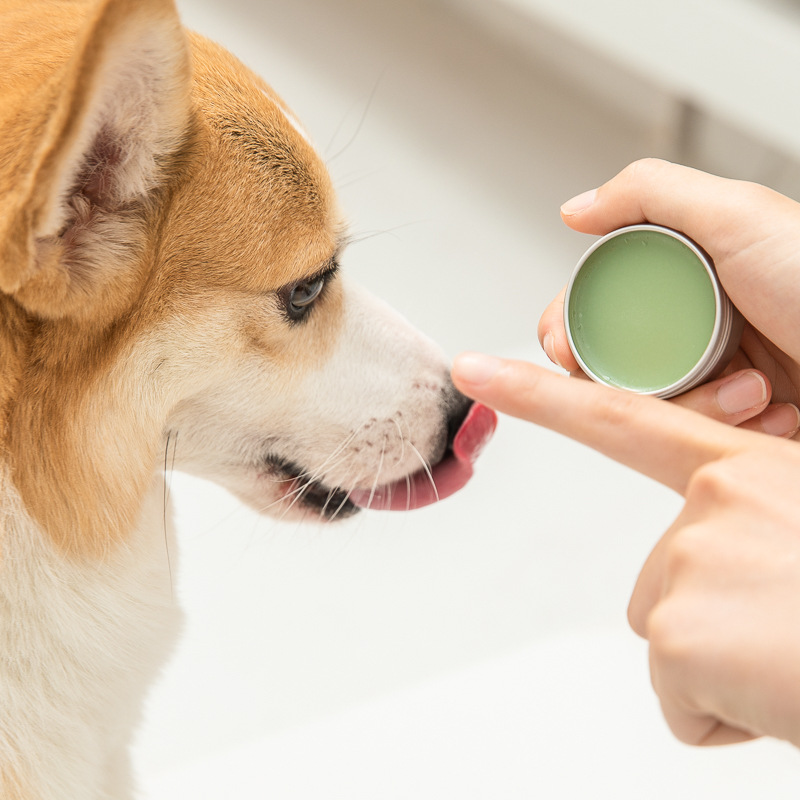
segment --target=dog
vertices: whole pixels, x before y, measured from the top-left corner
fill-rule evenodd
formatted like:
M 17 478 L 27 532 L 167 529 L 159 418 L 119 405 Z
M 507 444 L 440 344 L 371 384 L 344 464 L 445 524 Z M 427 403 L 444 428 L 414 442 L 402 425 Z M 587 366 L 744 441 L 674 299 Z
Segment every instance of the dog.
M 453 388 L 443 352 L 391 309 L 348 280 L 339 265 L 348 234 L 327 171 L 299 122 L 272 89 L 218 45 L 183 29 L 171 0 L 0 0 L 0 415 L 0 796 L 5 800 L 90 800 L 130 798 L 133 792 L 128 750 L 145 691 L 169 653 L 181 620 L 172 595 L 164 470 L 174 468 L 214 480 L 265 514 L 325 521 L 344 519 L 362 508 L 411 509 L 452 494 L 469 480 L 474 459 L 494 430 L 494 412 L 471 403 Z

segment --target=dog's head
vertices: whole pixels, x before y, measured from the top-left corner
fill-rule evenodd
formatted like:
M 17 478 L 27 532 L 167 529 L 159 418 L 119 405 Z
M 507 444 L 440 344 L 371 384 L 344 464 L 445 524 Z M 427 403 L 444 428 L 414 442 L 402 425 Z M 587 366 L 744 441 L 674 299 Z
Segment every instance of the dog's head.
M 103 518 L 110 531 L 132 524 L 137 498 L 166 449 L 167 463 L 218 481 L 261 510 L 283 515 L 297 511 L 330 520 L 365 506 L 411 509 L 454 491 L 467 482 L 475 455 L 494 428 L 493 414 L 471 404 L 452 387 L 443 353 L 397 314 L 346 279 L 340 266 L 348 236 L 325 168 L 300 125 L 272 90 L 219 46 L 182 32 L 170 0 L 104 0 L 87 4 L 88 18 L 78 27 L 68 17 L 52 26 L 75 27 L 69 52 L 41 75 L 19 77 L 3 126 L 25 142 L 12 157 L 0 149 L 0 178 L 9 197 L 0 216 L 0 287 L 6 315 L 24 332 L 25 344 L 9 368 L 16 385 L 3 398 L 11 421 L 9 445 L 23 498 L 55 537 L 90 528 Z M 78 495 L 82 508 L 63 511 L 64 499 Z M 29 451 L 38 436 L 40 453 Z

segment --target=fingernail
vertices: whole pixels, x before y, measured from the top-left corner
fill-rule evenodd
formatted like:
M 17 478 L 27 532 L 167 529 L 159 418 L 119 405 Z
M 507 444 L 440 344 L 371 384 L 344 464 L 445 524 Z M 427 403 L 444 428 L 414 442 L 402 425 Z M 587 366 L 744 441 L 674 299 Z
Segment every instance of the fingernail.
M 800 427 L 800 410 L 795 406 L 791 404 L 781 404 L 769 408 L 761 417 L 761 424 L 765 433 L 776 436 L 788 437 L 794 435 Z
M 552 331 L 547 331 L 542 340 L 542 346 L 548 358 L 556 365 L 562 369 L 566 369 L 560 362 L 555 352 L 555 338 Z
M 763 377 L 757 372 L 748 371 L 725 383 L 717 389 L 716 397 L 719 407 L 727 414 L 737 414 L 756 407 L 766 402 L 767 398 L 767 384 Z
M 495 357 L 476 353 L 467 353 L 456 358 L 453 367 L 453 375 L 465 383 L 478 386 L 488 383 L 495 374 L 501 365 L 501 360 Z
M 597 188 L 578 195 L 564 203 L 561 207 L 561 213 L 565 216 L 572 216 L 585 210 L 593 204 L 596 198 L 597 192 Z

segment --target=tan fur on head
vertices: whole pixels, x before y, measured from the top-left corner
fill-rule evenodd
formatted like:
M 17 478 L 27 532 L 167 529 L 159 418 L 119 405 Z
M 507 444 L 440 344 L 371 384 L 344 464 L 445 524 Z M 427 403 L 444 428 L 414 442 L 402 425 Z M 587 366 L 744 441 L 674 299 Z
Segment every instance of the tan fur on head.
M 162 43 L 170 52 L 184 42 L 171 40 L 175 22 L 167 18 L 161 35 L 155 36 L 156 20 L 140 27 L 151 33 L 137 38 L 135 25 L 122 24 L 126 14 L 149 16 L 147 6 L 160 5 L 159 26 L 167 3 L 106 2 L 90 27 L 92 43 L 104 36 L 105 47 L 84 46 L 86 55 L 63 68 L 70 77 L 77 68 L 88 74 L 70 84 L 81 99 L 91 84 L 101 99 L 73 101 L 83 125 L 63 124 L 61 138 L 48 142 L 52 154 L 35 173 L 48 179 L 30 190 L 25 216 L 40 222 L 31 228 L 40 234 L 61 225 L 58 234 L 33 235 L 35 260 L 22 272 L 7 251 L 0 275 L 20 274 L 6 320 L 16 319 L 30 330 L 27 363 L 17 365 L 21 385 L 16 406 L 11 410 L 9 446 L 16 464 L 16 482 L 27 504 L 63 548 L 75 552 L 105 552 L 134 522 L 139 499 L 158 457 L 161 427 L 171 405 L 188 390 L 183 377 L 203 374 L 183 364 L 171 383 L 148 371 L 175 359 L 170 340 L 159 350 L 143 337 L 170 315 L 178 317 L 210 301 L 215 307 L 243 296 L 263 297 L 288 282 L 316 272 L 340 247 L 341 227 L 329 179 L 311 146 L 294 128 L 273 92 L 222 48 L 192 36 L 193 86 L 182 57 L 159 58 L 151 48 Z M 117 139 L 131 146 L 124 159 L 99 166 L 103 174 L 90 176 L 84 165 L 103 148 L 103 119 L 116 123 Z M 138 92 L 165 91 L 167 100 L 142 102 L 137 115 L 130 113 Z M 203 353 L 211 328 L 196 330 L 195 349 Z M 158 80 L 152 78 L 153 62 L 168 71 Z M 154 61 L 136 73 L 140 55 Z M 268 339 L 268 326 L 262 320 L 257 337 Z M 125 47 L 131 48 L 134 67 L 126 66 Z M 230 346 L 231 337 L 221 335 L 216 346 Z M 170 335 L 185 337 L 192 325 Z M 17 224 L 12 231 L 19 238 L 25 226 Z M 319 359 L 319 345 L 307 349 Z M 113 50 L 112 64 L 101 55 Z M 120 66 L 106 78 L 107 68 Z M 163 128 L 173 134 L 155 136 Z

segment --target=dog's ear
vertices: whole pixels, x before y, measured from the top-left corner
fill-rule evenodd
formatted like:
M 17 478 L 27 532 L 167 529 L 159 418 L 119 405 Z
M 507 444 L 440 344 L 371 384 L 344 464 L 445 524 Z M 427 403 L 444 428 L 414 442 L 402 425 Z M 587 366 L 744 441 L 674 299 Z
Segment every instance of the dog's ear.
M 16 143 L 8 159 L 0 146 L 0 176 L 5 197 L 0 197 L 0 290 L 14 297 L 31 312 L 48 317 L 85 314 L 123 292 L 143 245 L 142 218 L 158 192 L 166 169 L 187 135 L 190 117 L 190 75 L 188 46 L 172 0 L 99 0 L 89 21 L 77 36 L 75 52 L 27 97 L 11 94 L 12 114 L 0 116 L 0 133 L 16 135 Z

